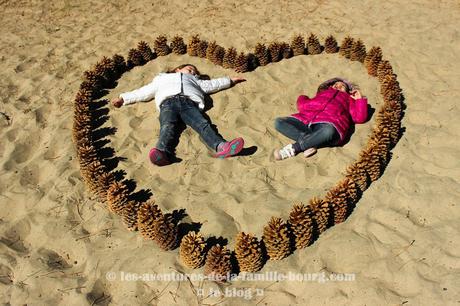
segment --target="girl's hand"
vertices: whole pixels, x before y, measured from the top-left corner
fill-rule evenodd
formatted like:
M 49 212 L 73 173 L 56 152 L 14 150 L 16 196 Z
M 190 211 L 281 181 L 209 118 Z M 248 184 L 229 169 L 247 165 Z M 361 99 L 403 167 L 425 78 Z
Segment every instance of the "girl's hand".
M 246 79 L 239 77 L 232 77 L 231 80 L 232 85 L 235 85 L 239 83 L 247 81 L 246 80 Z
M 119 108 L 123 105 L 124 101 L 123 98 L 115 98 L 111 100 L 112 105 L 117 108 Z
M 353 90 L 350 94 L 351 97 L 356 100 L 357 99 L 361 99 L 362 97 L 362 96 L 359 90 Z

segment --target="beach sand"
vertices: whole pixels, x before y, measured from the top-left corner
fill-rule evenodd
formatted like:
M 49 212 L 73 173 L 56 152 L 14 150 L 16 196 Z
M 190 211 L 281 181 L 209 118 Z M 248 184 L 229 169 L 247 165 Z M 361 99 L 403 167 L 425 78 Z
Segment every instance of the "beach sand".
M 198 305 L 202 304 L 237 305 L 453 305 L 460 303 L 460 232 L 458 199 L 460 195 L 460 149 L 457 135 L 460 130 L 458 103 L 460 96 L 458 53 L 460 49 L 459 1 L 372 2 L 364 6 L 361 1 L 253 1 L 239 4 L 223 1 L 196 1 L 76 2 L 60 1 L 5 1 L 1 2 L 0 87 L 0 303 L 7 305 Z M 222 285 L 207 281 L 163 281 L 148 279 L 153 274 L 203 273 L 203 269 L 189 270 L 179 260 L 178 249 L 163 252 L 154 242 L 145 240 L 137 233 L 127 231 L 119 218 L 94 199 L 83 182 L 72 138 L 73 102 L 84 73 L 104 56 L 125 55 L 142 39 L 152 45 L 158 35 L 190 37 L 199 33 L 200 38 L 250 53 L 258 42 L 289 41 L 298 33 L 305 37 L 314 32 L 322 41 L 333 34 L 339 42 L 348 35 L 363 41 L 367 47 L 380 46 L 386 59 L 391 62 L 403 90 L 407 107 L 402 123 L 404 132 L 382 177 L 369 187 L 346 222 L 329 228 L 311 247 L 296 251 L 284 260 L 267 262 L 260 273 L 266 273 L 264 281 L 238 280 Z M 117 128 L 116 133 L 108 138 L 116 156 L 125 158 L 117 166 L 142 189 L 150 190 L 157 204 L 166 212 L 184 208 L 187 214 L 185 221 L 202 223 L 200 231 L 204 236 L 224 237 L 233 250 L 238 231 L 251 232 L 259 237 L 271 216 L 286 219 L 293 204 L 321 196 L 341 179 L 347 166 L 354 161 L 365 144 L 375 122 L 375 115 L 365 124 L 358 125 L 349 142 L 343 147 L 322 149 L 308 160 L 300 156 L 281 162 L 273 162 L 272 151 L 290 142 L 273 128 L 274 118 L 294 113 L 297 96 L 303 94 L 313 96 L 319 83 L 334 76 L 342 76 L 357 83 L 373 109 L 379 110 L 383 102 L 377 79 L 369 76 L 364 66 L 336 54 L 301 55 L 242 74 L 248 81 L 212 96 L 213 106 L 207 113 L 225 139 L 244 136 L 249 155 L 218 161 L 189 127 L 181 136 L 176 155 L 183 160 L 167 167 L 153 167 L 146 156 L 158 138 L 159 124 L 154 101 L 116 109 L 110 106 L 109 118 L 105 125 Z M 198 57 L 167 55 L 125 73 L 105 98 L 109 99 L 148 83 L 159 72 L 182 63 L 192 63 L 211 77 L 240 75 Z M 303 281 L 276 279 L 276 275 L 304 277 Z M 326 279 L 331 273 L 352 278 L 343 281 Z M 135 279 L 144 273 L 147 279 Z

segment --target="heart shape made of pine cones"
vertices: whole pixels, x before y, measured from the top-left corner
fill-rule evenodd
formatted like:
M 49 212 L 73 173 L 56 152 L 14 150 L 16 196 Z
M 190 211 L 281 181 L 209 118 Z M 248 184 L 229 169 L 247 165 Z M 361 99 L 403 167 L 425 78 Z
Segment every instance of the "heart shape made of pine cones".
M 258 43 L 252 52 L 238 52 L 234 47 L 224 48 L 216 43 L 203 40 L 197 35 L 193 36 L 186 43 L 181 36 L 174 36 L 169 43 L 166 37 L 160 34 L 154 42 L 153 49 L 145 42 L 141 41 L 136 48 L 130 49 L 126 59 L 117 53 L 111 57 L 104 57 L 85 73 L 74 103 L 73 140 L 75 144 L 82 176 L 90 191 L 112 212 L 120 216 L 129 231 L 138 231 L 145 239 L 154 240 L 164 251 L 178 248 L 181 261 L 189 268 L 198 268 L 204 266 L 204 273 L 215 280 L 224 281 L 235 271 L 255 272 L 261 269 L 266 261 L 283 259 L 295 250 L 307 247 L 328 227 L 345 221 L 367 188 L 381 176 L 391 157 L 391 151 L 401 137 L 401 120 L 403 116 L 404 100 L 397 78 L 389 61 L 383 59 L 381 47 L 373 47 L 368 50 L 362 41 L 346 36 L 339 45 L 333 36 L 326 37 L 323 46 L 316 35 L 312 34 L 305 39 L 300 35 L 294 36 L 290 42 L 273 42 L 269 44 Z M 216 237 L 205 238 L 195 226 L 181 221 L 185 214 L 183 210 L 166 213 L 150 197 L 150 192 L 145 190 L 135 191 L 132 182 L 123 171 L 116 168 L 117 162 L 106 136 L 114 134 L 115 128 L 103 126 L 108 117 L 107 101 L 102 99 L 126 71 L 171 53 L 189 55 L 207 59 L 214 64 L 243 73 L 255 70 L 259 67 L 291 57 L 324 53 L 336 53 L 349 60 L 363 63 L 369 75 L 378 78 L 384 103 L 376 113 L 375 125 L 365 145 L 356 160 L 349 165 L 344 176 L 321 197 L 315 197 L 309 200 L 309 204 L 294 204 L 287 219 L 272 217 L 263 229 L 262 238 L 250 233 L 240 232 L 236 238 L 234 250 L 230 250 Z

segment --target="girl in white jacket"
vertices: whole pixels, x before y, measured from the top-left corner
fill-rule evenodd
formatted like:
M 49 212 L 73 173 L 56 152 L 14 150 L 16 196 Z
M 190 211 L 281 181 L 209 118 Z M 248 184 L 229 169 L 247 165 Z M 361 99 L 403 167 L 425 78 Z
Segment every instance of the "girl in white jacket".
M 206 120 L 201 112 L 204 108 L 204 98 L 206 94 L 213 93 L 230 87 L 246 80 L 238 77 L 231 78 L 226 77 L 208 80 L 200 80 L 197 68 L 189 63 L 179 66 L 167 73 L 161 73 L 155 77 L 151 83 L 133 91 L 124 93 L 111 101 L 113 106 L 118 107 L 144 101 L 148 101 L 155 97 L 156 107 L 160 112 L 160 135 L 156 146 L 150 150 L 149 157 L 152 163 L 159 166 L 168 165 L 173 161 L 174 153 L 179 126 L 182 122 L 194 129 L 209 147 L 216 150 L 215 158 L 226 158 L 238 154 L 244 146 L 244 140 L 240 137 L 227 142 L 212 128 L 208 120 Z

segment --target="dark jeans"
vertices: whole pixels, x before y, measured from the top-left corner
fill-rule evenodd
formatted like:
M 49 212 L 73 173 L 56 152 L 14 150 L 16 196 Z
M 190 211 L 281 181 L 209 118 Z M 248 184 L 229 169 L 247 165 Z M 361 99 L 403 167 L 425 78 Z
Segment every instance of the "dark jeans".
M 167 153 L 171 156 L 173 156 L 175 147 L 179 136 L 181 132 L 180 126 L 184 123 L 194 129 L 201 137 L 206 144 L 211 148 L 215 150 L 220 143 L 225 141 L 211 126 L 210 122 L 205 118 L 197 106 L 196 103 L 187 97 L 181 96 L 174 96 L 163 101 L 160 107 L 160 114 L 159 118 L 160 124 L 160 135 L 157 143 L 156 148 Z
M 339 135 L 334 126 L 328 123 L 319 123 L 308 125 L 293 117 L 281 117 L 275 119 L 275 129 L 287 137 L 295 141 L 299 144 L 302 151 L 304 151 L 310 148 L 317 148 L 334 145 L 339 139 Z

